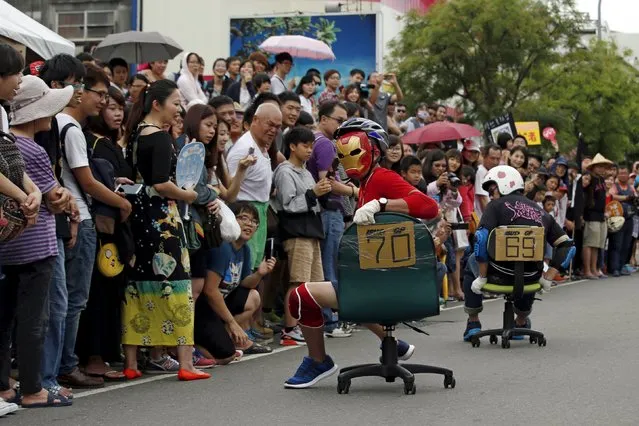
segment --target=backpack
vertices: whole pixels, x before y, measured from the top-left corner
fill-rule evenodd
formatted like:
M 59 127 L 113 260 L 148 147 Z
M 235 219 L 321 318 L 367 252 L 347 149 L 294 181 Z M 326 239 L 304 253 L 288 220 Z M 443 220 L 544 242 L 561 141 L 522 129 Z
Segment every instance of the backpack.
M 100 232 L 112 234 L 115 224 L 115 220 L 119 218 L 119 212 L 117 208 L 112 207 L 94 199 L 90 200 L 86 193 L 80 188 L 84 200 L 90 210 L 95 221 L 96 229 Z M 98 142 L 104 138 L 98 137 L 91 146 L 87 143 L 87 156 L 89 167 L 94 178 L 113 192 L 115 188 L 114 169 L 112 164 L 107 160 L 99 158 L 94 158 L 93 153 Z M 60 135 L 60 143 L 61 157 L 68 163 L 66 156 L 65 144 L 66 134 L 71 127 L 77 127 L 74 123 L 69 123 L 62 128 Z

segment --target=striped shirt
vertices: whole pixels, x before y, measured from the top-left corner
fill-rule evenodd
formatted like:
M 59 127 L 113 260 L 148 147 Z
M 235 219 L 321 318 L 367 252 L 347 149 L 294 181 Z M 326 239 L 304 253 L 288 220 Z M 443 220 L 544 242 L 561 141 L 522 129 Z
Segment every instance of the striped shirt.
M 46 151 L 31 139 L 17 136 L 16 143 L 24 160 L 26 173 L 43 194 L 43 198 L 36 224 L 28 228 L 16 239 L 0 244 L 0 265 L 20 265 L 30 263 L 58 255 L 54 216 L 48 209 L 44 200 L 44 195 L 58 186 Z

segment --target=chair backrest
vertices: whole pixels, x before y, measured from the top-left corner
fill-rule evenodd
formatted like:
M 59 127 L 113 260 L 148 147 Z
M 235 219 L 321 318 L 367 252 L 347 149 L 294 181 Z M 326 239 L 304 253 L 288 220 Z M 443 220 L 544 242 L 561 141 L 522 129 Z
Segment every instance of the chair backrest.
M 384 213 L 376 215 L 376 224 L 364 226 L 351 225 L 345 232 L 340 243 L 338 262 L 338 295 L 340 320 L 364 323 L 370 322 L 391 325 L 403 321 L 415 320 L 439 314 L 439 298 L 437 282 L 435 249 L 431 234 L 423 223 L 409 216 L 395 213 Z
M 488 241 L 488 254 L 491 260 L 489 267 L 488 278 L 489 283 L 512 286 L 513 290 L 512 296 L 517 299 L 523 295 L 525 285 L 537 281 L 540 271 L 540 262 L 544 260 L 545 242 L 545 232 L 543 227 L 533 226 L 520 226 L 512 225 L 497 227 L 491 231 Z
M 536 226 L 501 226 L 492 230 L 489 236 L 488 249 L 490 258 L 497 262 L 536 262 L 543 261 L 545 245 L 544 228 Z

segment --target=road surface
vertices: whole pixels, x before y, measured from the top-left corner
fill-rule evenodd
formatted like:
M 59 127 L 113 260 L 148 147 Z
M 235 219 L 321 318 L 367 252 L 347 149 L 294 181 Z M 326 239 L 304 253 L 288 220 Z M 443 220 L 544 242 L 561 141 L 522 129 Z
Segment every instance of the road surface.
M 386 383 L 380 378 L 354 379 L 348 395 L 337 395 L 335 375 L 310 390 L 286 390 L 282 382 L 293 373 L 306 351 L 301 347 L 213 369 L 213 379 L 182 384 L 173 376 L 145 376 L 140 380 L 82 393 L 78 392 L 73 407 L 24 410 L 0 419 L 0 425 L 184 425 L 486 425 L 635 425 L 639 423 L 639 334 L 637 307 L 639 299 L 639 275 L 614 279 L 569 283 L 556 288 L 535 304 L 532 317 L 533 327 L 547 334 L 548 346 L 542 349 L 525 341 L 513 343 L 509 351 L 489 345 L 486 338 L 479 349 L 461 341 L 465 318 L 461 305 L 449 307 L 439 316 L 429 319 L 425 328 L 431 336 L 425 336 L 402 328 L 397 335 L 418 346 L 411 362 L 438 365 L 453 369 L 457 382 L 456 389 L 444 389 L 441 376 L 417 375 L 417 395 L 404 396 L 401 381 Z M 328 340 L 329 352 L 340 366 L 376 361 L 379 356 L 378 343 L 369 331 L 361 330 L 351 338 Z M 487 303 L 481 317 L 484 328 L 500 325 L 504 301 L 497 299 Z

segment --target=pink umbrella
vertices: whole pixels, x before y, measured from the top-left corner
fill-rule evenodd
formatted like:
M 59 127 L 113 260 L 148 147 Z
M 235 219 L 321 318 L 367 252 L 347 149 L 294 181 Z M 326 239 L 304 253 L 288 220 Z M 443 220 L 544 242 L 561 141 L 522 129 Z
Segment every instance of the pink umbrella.
M 336 58 L 330 47 L 325 43 L 321 41 L 307 37 L 298 35 L 286 35 L 282 36 L 271 36 L 258 47 L 264 51 L 273 54 L 288 52 L 291 56 L 296 57 L 315 59 L 321 60 L 326 59 L 336 60 Z
M 477 136 L 481 136 L 481 132 L 473 127 L 465 124 L 445 121 L 430 124 L 410 132 L 402 137 L 402 141 L 407 144 L 418 144 L 433 143 L 452 140 L 458 140 Z

